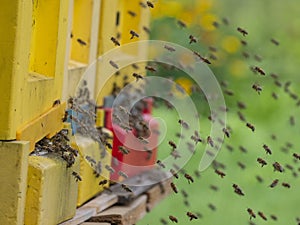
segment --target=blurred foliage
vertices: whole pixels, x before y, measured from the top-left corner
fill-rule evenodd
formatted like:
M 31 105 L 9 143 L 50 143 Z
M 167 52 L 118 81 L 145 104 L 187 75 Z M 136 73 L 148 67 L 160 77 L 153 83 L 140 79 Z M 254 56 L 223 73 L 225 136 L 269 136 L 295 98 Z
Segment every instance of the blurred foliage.
M 221 89 L 233 91 L 233 96 L 224 95 L 228 109 L 227 118 L 227 125 L 231 130 L 231 137 L 226 139 L 216 160 L 226 165 L 226 176 L 222 179 L 215 174 L 213 167 L 201 173 L 201 178 L 197 178 L 194 184 L 188 184 L 181 173 L 181 179 L 174 181 L 180 190 L 186 190 L 190 196 L 186 199 L 180 194 L 173 194 L 164 201 L 150 213 L 138 224 L 160 224 L 160 218 L 164 218 L 171 225 L 168 216 L 173 215 L 179 218 L 179 224 L 205 224 L 209 225 L 218 224 L 250 224 L 247 208 L 251 208 L 255 211 L 257 218 L 251 220 L 255 224 L 298 224 L 297 219 L 300 215 L 298 208 L 300 200 L 298 193 L 300 184 L 299 177 L 300 165 L 299 161 L 293 159 L 292 154 L 299 151 L 300 145 L 298 138 L 300 131 L 299 110 L 299 89 L 300 79 L 298 68 L 300 57 L 300 19 L 299 14 L 300 2 L 293 0 L 282 1 L 278 0 L 226 0 L 222 1 L 212 0 L 175 0 L 153 0 L 155 7 L 152 11 L 151 39 L 173 42 L 200 53 L 211 60 L 210 68 L 220 82 L 227 82 L 227 87 Z M 175 111 L 166 112 L 166 108 L 160 107 L 155 109 L 156 116 L 163 118 L 167 124 L 168 132 L 164 142 L 159 148 L 159 157 L 162 159 L 171 153 L 167 142 L 170 140 L 179 141 L 176 132 L 182 132 L 177 122 L 179 118 Z M 209 110 L 202 95 L 193 93 L 191 95 L 200 112 L 201 136 L 205 139 L 210 131 Z M 176 81 L 188 91 L 193 84 L 188 75 L 177 69 L 172 70 L 160 66 L 158 76 L 170 77 Z M 192 175 L 196 170 L 204 149 L 205 144 L 200 144 L 197 148 L 195 155 L 183 169 Z M 255 125 L 255 132 L 251 132 L 237 114 L 238 110 L 242 112 L 248 121 Z M 185 214 L 189 211 L 201 213 L 202 218 L 190 222 Z M 272 165 L 276 160 L 285 167 L 285 173 L 274 173 Z M 245 196 L 237 196 L 234 192 L 232 186 L 233 182 L 239 184 L 245 192 Z M 262 67 L 267 76 L 262 76 L 250 70 L 254 66 Z M 262 145 L 267 143 L 274 153 L 270 156 L 266 155 Z M 251 88 L 254 83 L 260 84 L 263 89 L 260 95 Z M 267 160 L 268 165 L 263 168 L 256 161 L 259 156 Z M 246 29 L 249 34 L 244 38 L 237 30 L 237 26 Z M 272 190 L 269 186 L 274 179 L 279 179 L 279 185 Z M 268 221 L 264 221 L 256 214 L 259 210 L 266 214 Z M 197 38 L 197 43 L 189 44 L 189 38 L 191 34 Z M 242 102 L 247 106 L 244 110 L 237 108 L 237 102 Z M 291 184 L 291 189 L 283 188 L 281 182 L 287 182 Z M 187 28 L 178 27 L 178 20 L 186 23 Z M 217 210 L 213 212 L 207 205 L 214 204 Z M 271 42 L 271 38 L 278 40 L 280 44 L 277 46 Z M 219 191 L 213 191 L 209 185 L 214 185 L 218 187 Z M 240 151 L 240 145 L 247 149 L 247 154 Z M 261 176 L 264 181 L 260 184 L 255 177 Z M 278 216 L 278 222 L 270 218 L 272 214 Z M 276 80 L 271 77 L 272 72 L 279 76 Z M 190 206 L 184 205 L 184 199 L 189 201 Z M 237 163 L 244 163 L 245 169 L 241 168 Z M 211 52 L 210 47 L 216 48 L 218 52 Z M 241 40 L 247 41 L 247 46 L 242 44 Z M 249 55 L 248 59 L 243 55 L 244 51 Z M 215 55 L 217 59 L 213 60 L 211 54 Z M 276 135 L 276 139 L 271 139 L 272 135 Z M 287 169 L 291 164 L 294 169 Z M 233 146 L 230 152 L 228 146 Z M 281 83 L 281 87 L 274 83 Z M 274 92 L 278 98 L 274 99 Z M 292 98 L 293 93 L 296 97 Z

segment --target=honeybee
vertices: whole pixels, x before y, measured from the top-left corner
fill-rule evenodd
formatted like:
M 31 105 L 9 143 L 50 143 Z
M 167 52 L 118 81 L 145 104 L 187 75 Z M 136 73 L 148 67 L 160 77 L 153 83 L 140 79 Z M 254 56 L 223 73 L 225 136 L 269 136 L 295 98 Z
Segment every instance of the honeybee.
M 251 208 L 248 208 L 247 211 L 248 212 L 250 216 L 250 221 L 252 218 L 256 218 L 256 216 L 254 212 Z
M 151 66 L 147 66 L 149 65 L 145 66 L 145 69 L 151 72 L 156 72 L 157 71 L 156 68 L 155 68 Z
M 259 62 L 261 62 L 262 61 L 262 57 L 258 55 L 254 55 L 255 60 Z M 258 69 L 254 69 L 262 75 L 265 75 L 264 71 L 260 68 L 258 67 L 254 67 Z
M 182 190 L 181 193 L 182 194 L 184 198 L 188 198 L 188 193 L 184 190 Z
M 274 180 L 273 180 L 271 184 L 270 183 L 269 187 L 274 188 L 276 185 L 277 187 L 277 185 L 279 181 L 280 180 L 276 179 Z
M 211 24 L 216 28 L 217 28 L 221 25 L 216 21 L 215 21 Z
M 265 75 L 265 73 L 263 69 L 257 66 L 255 66 L 254 69 L 255 71 L 262 75 Z
M 259 211 L 258 214 L 263 220 L 267 221 L 267 217 L 265 216 L 263 212 Z
M 101 174 L 102 168 L 102 165 L 100 161 L 95 165 L 94 169 L 94 173 L 97 179 Z
M 130 188 L 125 184 L 121 184 L 121 187 L 127 192 L 133 193 L 131 192 L 133 192 L 131 188 Z
M 191 136 L 191 138 L 195 143 L 196 145 L 198 142 L 202 142 L 204 141 L 200 138 L 199 133 L 198 131 L 194 131 L 194 135 Z
M 135 73 L 133 73 L 132 76 L 137 79 L 135 80 L 138 81 L 139 79 L 143 79 L 144 77 L 142 75 Z
M 224 25 L 229 25 L 229 22 L 228 18 L 222 18 L 222 21 Z
M 82 178 L 81 177 L 77 172 L 73 171 L 72 174 L 74 177 L 76 182 L 81 181 L 82 181 Z
M 152 33 L 151 32 L 151 31 L 148 27 L 144 26 L 143 25 L 143 30 L 148 34 Z
M 128 175 L 122 171 L 120 171 L 122 170 L 118 171 L 118 174 L 121 176 L 126 179 L 128 178 Z
M 181 119 L 179 119 L 178 122 L 183 128 L 188 129 L 189 129 L 189 124 L 188 123 Z
M 111 166 L 107 165 L 105 165 L 105 169 L 108 170 L 112 175 L 115 171 Z
M 240 41 L 242 45 L 247 46 L 247 42 L 244 40 L 242 40 Z
M 241 162 L 237 162 L 238 166 L 243 170 L 246 168 L 245 164 L 244 164 Z
M 194 214 L 191 212 L 187 212 L 186 214 L 190 219 L 191 222 L 193 219 L 198 219 L 198 217 Z
M 237 104 L 238 108 L 242 110 L 242 109 L 246 109 L 246 104 L 243 102 L 237 101 Z
M 161 160 L 157 160 L 156 164 L 157 163 L 161 168 L 166 168 L 166 167 L 162 162 Z
M 227 144 L 226 147 L 228 151 L 232 152 L 234 150 L 232 146 Z
M 112 36 L 110 40 L 116 45 L 114 46 L 120 46 L 120 42 L 115 38 L 113 37 Z
M 54 101 L 52 107 L 53 107 L 57 106 L 61 104 L 61 101 L 58 99 Z
M 231 90 L 226 89 L 225 91 L 224 89 L 224 93 L 228 95 L 229 96 L 233 96 L 234 94 L 235 93 Z
M 250 57 L 249 53 L 248 53 L 244 51 L 243 53 L 242 51 L 242 54 L 246 59 Z
M 241 146 L 239 146 L 239 150 L 244 153 L 247 153 L 247 149 L 245 147 Z
M 79 38 L 78 37 L 77 41 L 80 45 L 85 46 L 88 44 L 81 39 Z
M 282 182 L 282 186 L 288 188 L 290 188 L 292 186 L 288 183 L 284 182 Z
M 135 31 L 131 30 L 130 29 L 131 38 L 129 39 L 133 39 L 135 37 L 139 38 L 139 33 L 138 35 Z
M 248 32 L 244 29 L 240 27 L 238 27 L 237 30 L 239 32 L 244 36 L 248 35 Z
M 258 175 L 256 175 L 256 178 L 259 183 L 262 183 L 264 181 L 263 178 Z
M 175 216 L 169 215 L 169 219 L 173 222 L 178 223 L 178 220 Z
M 264 166 L 268 164 L 267 163 L 264 159 L 261 158 L 257 158 L 257 162 L 262 165 L 260 166 L 262 167 Z
M 177 20 L 178 25 L 182 28 L 186 28 L 187 27 L 186 23 L 181 20 Z
M 300 154 L 294 153 L 293 152 L 293 157 L 296 159 L 300 160 Z
M 178 151 L 174 150 L 173 151 L 172 149 L 171 154 L 174 158 L 176 161 L 176 159 L 181 157 L 181 156 Z
M 178 192 L 178 190 L 176 186 L 172 181 L 170 184 L 170 185 L 173 191 L 177 194 Z
M 257 84 L 253 84 L 252 87 L 259 95 L 262 90 L 262 87 Z
M 130 16 L 135 17 L 136 15 L 136 13 L 130 10 L 127 11 L 127 12 Z
M 255 129 L 254 125 L 250 124 L 251 123 L 246 123 L 246 125 L 248 128 L 252 130 L 253 133 L 255 130 Z
M 104 185 L 108 183 L 108 180 L 104 179 L 105 180 L 101 180 L 99 183 L 99 185 L 103 186 Z
M 230 137 L 230 133 L 228 129 L 227 128 L 223 128 L 222 130 L 228 139 Z
M 278 46 L 280 44 L 276 39 L 272 38 L 270 40 L 274 45 Z
M 246 122 L 246 119 L 243 114 L 239 111 L 237 113 L 238 115 L 240 120 L 244 122 Z
M 115 69 L 119 69 L 119 67 L 116 63 L 111 60 L 109 62 L 111 66 L 115 68 Z
M 174 149 L 178 148 L 177 147 L 177 146 L 173 141 L 169 141 L 168 144 Z
M 198 42 L 197 41 L 197 40 L 193 35 L 189 35 L 190 42 L 188 43 L 190 44 Z
M 191 175 L 190 175 L 186 173 L 185 172 L 184 176 L 188 181 L 189 185 L 191 181 L 193 184 L 194 180 Z
M 173 170 L 171 167 L 170 172 L 177 180 L 179 177 L 177 173 L 176 173 L 174 169 Z
M 284 168 L 279 164 L 281 163 L 276 162 L 272 164 L 274 169 L 274 171 L 276 171 L 283 172 L 284 170 Z
M 214 143 L 210 135 L 209 137 L 208 135 L 207 139 L 207 143 L 212 147 L 214 147 Z
M 208 58 L 202 57 L 201 56 L 201 60 L 207 64 L 211 64 L 210 60 L 206 59 Z
M 147 1 L 146 3 L 149 8 L 154 8 L 154 4 L 150 1 Z
M 168 45 L 164 45 L 164 48 L 171 52 L 173 52 L 177 50 L 175 48 Z
M 212 211 L 216 211 L 216 209 L 215 205 L 214 205 L 211 203 L 209 203 L 208 206 Z
M 272 92 L 272 96 L 276 101 L 278 99 L 278 95 L 274 92 Z
M 270 217 L 272 220 L 277 221 L 277 216 L 276 216 L 272 214 L 271 213 Z
M 265 148 L 266 154 L 270 154 L 271 156 L 272 152 L 271 150 L 265 143 L 263 146 L 264 150 Z
M 129 154 L 130 152 L 126 147 L 122 146 L 118 146 L 119 151 L 123 154 Z
M 214 191 L 218 191 L 219 188 L 218 187 L 214 185 L 210 185 L 210 189 Z
M 242 190 L 237 184 L 233 184 L 232 187 L 234 188 L 234 192 L 239 195 L 244 196 L 245 195 Z
M 222 178 L 223 178 L 227 175 L 225 173 L 217 169 L 215 169 L 215 173 L 221 177 Z

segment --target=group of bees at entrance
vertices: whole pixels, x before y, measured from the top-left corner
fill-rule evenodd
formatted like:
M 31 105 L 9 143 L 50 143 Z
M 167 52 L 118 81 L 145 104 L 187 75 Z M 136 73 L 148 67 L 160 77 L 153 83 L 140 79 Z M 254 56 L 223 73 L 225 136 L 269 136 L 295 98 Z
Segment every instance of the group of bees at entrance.
M 147 142 L 146 138 L 149 133 L 149 129 L 140 116 L 141 115 L 140 106 L 136 106 L 133 112 L 129 112 L 121 106 L 115 110 L 118 112 L 114 115 L 114 121 L 120 125 L 124 130 L 129 131 L 136 129 L 141 140 Z M 257 165 L 263 168 L 271 166 L 275 173 L 284 173 L 289 169 L 295 178 L 298 176 L 294 166 L 277 161 L 271 161 L 271 157 L 274 152 L 268 144 L 262 144 L 261 149 L 266 153 L 265 157 L 260 156 L 256 158 Z M 290 89 L 291 83 L 290 81 L 283 82 L 278 74 L 274 73 L 268 73 L 263 67 L 256 65 L 251 65 L 250 70 L 255 76 L 270 77 L 276 86 L 283 89 L 286 94 L 294 101 L 296 106 L 300 106 L 300 97 Z M 176 180 L 182 177 L 191 185 L 195 185 L 195 181 L 201 177 L 197 170 L 193 174 L 181 168 L 174 163 L 173 168 L 168 168 L 160 158 L 156 161 L 157 167 L 168 171 Z M 199 131 L 190 131 L 193 133 L 188 137 L 187 148 L 191 151 L 195 151 L 196 146 L 200 143 L 209 145 L 213 148 L 220 140 L 215 140 L 209 135 L 205 137 L 201 136 Z M 274 221 L 281 220 L 274 214 L 268 214 L 259 209 L 247 207 L 244 211 L 245 216 L 249 218 L 249 225 L 255 225 L 254 220 L 259 218 L 263 221 L 273 220 Z M 237 115 L 239 119 L 249 131 L 255 134 L 257 130 L 255 124 L 247 120 L 246 117 L 242 111 L 247 108 L 247 104 L 241 101 L 237 101 Z M 207 57 L 197 51 L 193 51 L 194 57 L 210 66 L 218 59 L 214 54 L 219 50 L 213 46 L 209 46 L 209 56 Z M 156 67 L 153 63 L 142 68 L 137 64 L 131 64 L 136 71 L 130 75 L 139 82 L 145 78 L 138 70 L 145 70 L 154 74 L 159 72 L 158 65 Z M 226 165 L 214 159 L 212 166 L 215 174 L 222 179 L 227 179 Z M 282 147 L 281 151 L 289 154 L 296 166 L 300 159 L 300 154 L 293 150 L 293 144 L 287 141 L 286 146 Z M 179 188 L 175 181 L 171 181 L 170 186 L 175 195 L 181 193 L 184 198 L 184 206 L 191 207 L 188 198 L 188 191 Z M 249 34 L 246 28 L 241 27 L 235 27 L 236 36 L 242 38 L 241 43 L 244 47 L 248 45 L 247 38 Z M 266 186 L 271 189 L 276 188 L 280 183 L 283 188 L 291 189 L 293 185 L 283 180 L 283 181 L 276 178 Z M 226 139 L 230 140 L 233 130 L 228 126 L 226 127 L 224 121 L 214 121 L 213 115 L 207 117 L 212 123 L 217 122 L 224 125 L 222 130 Z M 232 183 L 232 193 L 237 195 L 243 198 L 247 198 L 247 192 L 243 191 L 243 186 L 237 183 Z M 177 147 L 176 141 L 170 139 L 168 143 L 171 148 L 171 154 L 175 160 L 180 157 L 180 151 Z M 111 94 L 115 96 L 119 93 L 121 89 L 129 83 L 129 79 L 128 75 L 123 75 L 123 87 L 121 87 L 114 83 Z M 254 91 L 259 95 L 263 94 L 263 84 L 256 82 L 249 84 L 249 90 Z M 199 212 L 185 211 L 186 217 L 191 221 L 200 219 L 204 216 Z M 229 97 L 234 96 L 234 91 L 228 89 L 228 83 L 224 80 L 220 82 L 224 94 Z M 180 222 L 176 215 L 169 215 L 168 218 L 161 218 L 160 222 L 164 225 L 168 224 L 168 220 L 175 223 Z M 217 29 L 223 26 L 230 26 L 230 22 L 227 18 L 223 18 L 221 22 L 216 21 L 212 24 Z M 198 38 L 192 34 L 187 34 L 187 42 L 192 47 L 198 43 Z M 141 7 L 151 9 L 155 7 L 155 3 L 149 1 L 139 3 Z M 130 35 L 130 39 L 138 39 L 140 34 L 133 29 L 127 34 L 122 35 Z M 119 116 L 125 113 L 130 117 L 129 124 L 123 124 Z M 188 32 L 188 25 L 182 20 L 176 20 L 179 27 Z M 183 120 L 179 118 L 178 123 L 181 128 L 188 130 L 190 125 Z M 114 46 L 121 46 L 119 37 L 110 37 L 110 40 Z M 169 52 L 175 52 L 176 48 L 165 44 L 164 49 Z M 274 38 L 270 38 L 270 43 L 276 47 L 280 45 L 279 41 Z M 118 63 L 111 59 L 108 63 L 117 70 L 119 69 Z M 242 56 L 245 60 L 249 59 L 251 55 L 249 52 L 243 51 Z M 125 147 L 120 146 L 119 150 L 124 154 L 131 154 Z M 240 161 L 236 164 L 243 170 L 246 169 L 247 165 Z M 247 154 L 248 150 L 240 144 L 239 149 L 241 153 Z M 229 144 L 223 145 L 230 153 L 235 149 Z M 256 177 L 257 183 L 264 183 L 264 179 L 258 174 Z M 208 206 L 212 211 L 216 211 L 217 207 L 213 204 L 209 202 Z M 209 185 L 210 189 L 216 192 L 220 189 L 215 185 Z M 295 126 L 295 120 L 292 115 L 289 119 L 291 126 Z M 257 55 L 253 55 L 256 61 L 261 62 L 262 58 Z M 133 17 L 137 16 L 135 12 L 129 10 L 128 13 Z M 271 137 L 273 141 L 277 141 L 277 136 L 273 133 Z M 272 94 L 273 99 L 277 100 L 278 96 L 274 91 Z M 142 27 L 145 32 L 150 33 L 149 27 Z M 168 109 L 172 109 L 172 104 L 165 102 Z M 130 188 L 125 185 L 122 187 L 130 193 Z M 182 134 L 176 132 L 176 137 L 182 138 Z M 300 225 L 300 218 L 296 217 L 296 222 Z M 82 40 L 78 40 L 79 43 L 86 44 Z M 83 125 L 84 133 L 88 131 Z M 90 116 L 94 120 L 94 114 Z M 138 92 L 144 90 L 134 90 Z M 225 111 L 230 110 L 226 107 Z M 119 72 L 115 74 L 118 76 Z

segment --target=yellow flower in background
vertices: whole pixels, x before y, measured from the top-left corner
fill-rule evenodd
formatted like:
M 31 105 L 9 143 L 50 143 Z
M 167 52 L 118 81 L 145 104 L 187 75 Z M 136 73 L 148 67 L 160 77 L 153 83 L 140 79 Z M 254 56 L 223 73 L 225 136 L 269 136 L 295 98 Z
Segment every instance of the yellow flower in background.
M 212 31 L 216 29 L 214 25 L 212 24 L 216 21 L 218 21 L 218 19 L 216 15 L 210 13 L 207 13 L 203 14 L 200 18 L 200 22 L 199 20 L 200 25 L 204 30 L 208 31 Z
M 213 1 L 211 0 L 199 0 L 201 1 L 197 1 L 195 5 L 195 12 L 198 14 L 203 13 L 211 9 L 213 4 Z
M 173 93 L 178 97 L 185 95 L 180 91 L 180 88 L 183 88 L 185 92 L 189 95 L 191 94 L 192 85 L 193 85 L 192 81 L 190 79 L 183 77 L 181 77 L 175 80 L 175 81 L 179 86 L 174 85 L 172 93 Z
M 183 11 L 183 7 L 181 2 L 175 1 L 170 1 L 160 0 L 156 2 L 155 5 L 154 9 L 151 10 L 151 16 L 154 20 L 155 19 L 162 17 L 175 17 L 180 16 Z
M 229 69 L 230 74 L 231 74 L 236 77 L 240 77 L 244 76 L 246 71 L 248 70 L 248 66 L 247 65 L 244 61 L 240 60 L 236 60 L 231 63 L 230 62 Z
M 240 47 L 240 42 L 238 38 L 234 36 L 229 36 L 225 37 L 222 41 L 222 45 L 221 43 L 223 49 L 227 52 L 230 53 L 235 53 Z

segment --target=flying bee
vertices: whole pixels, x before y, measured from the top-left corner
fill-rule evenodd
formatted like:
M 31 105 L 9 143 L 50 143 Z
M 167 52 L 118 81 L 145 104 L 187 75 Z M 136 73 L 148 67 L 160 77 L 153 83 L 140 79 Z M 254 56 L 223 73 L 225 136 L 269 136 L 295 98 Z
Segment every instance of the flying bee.
M 146 3 L 149 8 L 154 8 L 154 4 L 150 1 L 147 1 Z
M 186 173 L 185 172 L 184 176 L 187 180 L 190 185 L 190 182 L 192 182 L 193 184 L 194 180 L 191 175 L 190 175 Z
M 138 35 L 135 31 L 131 30 L 130 29 L 131 38 L 129 39 L 133 39 L 135 37 L 139 38 L 139 33 Z
M 278 95 L 274 92 L 272 92 L 272 96 L 276 101 L 278 99 Z
M 138 137 L 138 138 L 140 142 L 144 144 L 148 144 L 149 142 L 149 141 L 141 136 Z
M 232 187 L 234 188 L 234 192 L 239 195 L 244 196 L 244 194 L 242 190 L 237 184 L 233 184 Z
M 197 40 L 193 35 L 189 35 L 190 42 L 188 43 L 190 44 L 198 42 L 197 41 Z
M 102 170 L 102 165 L 100 161 L 97 161 L 99 162 L 95 165 L 94 169 L 94 173 L 97 179 L 101 174 Z
M 264 166 L 268 164 L 267 163 L 264 159 L 261 158 L 257 158 L 257 162 L 262 165 L 260 166 L 262 167 Z
M 135 17 L 136 15 L 136 13 L 130 10 L 127 11 L 127 12 L 130 16 Z
M 276 39 L 272 38 L 270 40 L 274 45 L 278 46 L 280 44 Z
M 263 69 L 257 66 L 255 66 L 254 69 L 255 71 L 264 76 L 266 75 Z
M 105 165 L 105 169 L 108 170 L 112 175 L 115 171 L 111 166 L 107 165 Z
M 272 152 L 271 150 L 265 143 L 263 146 L 264 150 L 265 148 L 266 154 L 270 154 L 271 156 Z
M 115 69 L 119 69 L 119 67 L 116 63 L 111 60 L 109 62 L 111 66 L 115 68 Z
M 262 57 L 258 55 L 254 55 L 254 58 L 256 61 L 261 62 L 262 61 Z M 259 72 L 261 75 L 265 75 L 264 71 L 261 68 L 257 67 L 260 70 L 256 72 Z M 264 74 L 260 73 L 263 72 Z M 259 71 L 260 71 L 260 72 Z
M 224 25 L 229 25 L 229 22 L 228 18 L 222 18 L 222 21 Z
M 238 108 L 242 110 L 242 109 L 246 109 L 247 108 L 245 103 L 243 102 L 237 101 L 237 104 Z
M 269 187 L 274 188 L 276 185 L 277 187 L 277 185 L 279 181 L 280 180 L 276 179 L 274 180 L 273 180 L 271 184 L 270 183 Z
M 246 123 L 246 125 L 248 128 L 252 130 L 253 133 L 255 130 L 255 129 L 254 125 L 250 124 L 251 123 Z
M 227 144 L 226 147 L 228 151 L 233 152 L 234 148 L 230 145 Z
M 248 208 L 247 211 L 248 212 L 250 216 L 250 221 L 252 218 L 256 218 L 256 216 L 254 212 L 251 208 Z
M 247 42 L 244 40 L 242 40 L 240 41 L 242 45 L 247 46 Z
M 177 194 L 178 192 L 178 190 L 176 186 L 172 181 L 170 184 L 170 185 L 172 189 L 174 192 L 175 193 Z
M 262 87 L 257 84 L 253 84 L 252 87 L 259 95 L 262 90 Z
M 81 181 L 82 181 L 82 178 L 81 177 L 77 172 L 73 171 L 72 174 L 74 177 L 76 182 Z
M 296 159 L 300 160 L 300 154 L 294 153 L 293 152 L 293 157 Z
M 214 185 L 210 185 L 210 189 L 214 191 L 218 191 L 220 189 L 218 187 Z
M 212 211 L 216 211 L 216 206 L 211 203 L 209 203 L 208 206 Z
M 148 34 L 152 33 L 151 32 L 151 31 L 148 27 L 144 26 L 143 25 L 143 30 Z
M 79 38 L 78 37 L 77 42 L 82 46 L 86 46 L 88 44 L 86 42 Z
M 133 193 L 131 192 L 133 192 L 131 188 L 130 188 L 125 184 L 121 184 L 121 187 L 127 192 Z
M 198 142 L 202 142 L 204 141 L 200 138 L 199 133 L 198 131 L 194 131 L 194 135 L 191 136 L 191 138 L 195 143 L 196 145 Z
M 215 173 L 221 177 L 222 178 L 223 178 L 227 175 L 225 173 L 217 169 L 215 169 Z
M 119 151 L 123 154 L 129 154 L 130 152 L 126 147 L 122 146 L 118 146 Z
M 243 153 L 247 153 L 247 149 L 244 147 L 243 146 L 239 146 L 239 150 Z
M 135 80 L 138 81 L 139 79 L 143 79 L 144 77 L 142 75 L 135 73 L 133 73 L 132 76 L 137 79 Z
M 225 91 L 224 89 L 224 93 L 228 95 L 229 96 L 233 96 L 234 94 L 235 93 L 231 90 L 226 89 Z
M 191 222 L 193 219 L 198 219 L 198 217 L 194 214 L 191 212 L 187 212 L 186 214 L 190 219 Z
M 259 211 L 258 214 L 263 220 L 267 221 L 267 217 L 265 216 L 263 212 Z
M 147 66 L 149 65 L 145 66 L 145 69 L 151 72 L 156 72 L 157 71 L 156 68 L 155 68 L 151 66 Z
M 282 182 L 282 186 L 286 188 L 290 188 L 292 186 L 288 183 L 284 182 Z
M 173 222 L 178 223 L 178 220 L 175 216 L 169 215 L 169 219 Z
M 166 168 L 165 164 L 163 164 L 161 160 L 157 160 L 156 164 L 157 163 L 161 168 Z
M 188 198 L 188 194 L 185 190 L 181 190 L 181 194 L 182 194 L 184 198 Z
M 276 162 L 272 164 L 274 169 L 274 171 L 276 171 L 283 172 L 284 170 L 284 168 L 279 164 L 281 163 Z
M 270 217 L 272 220 L 277 221 L 277 216 L 276 216 L 272 214 L 271 213 Z
M 278 87 L 282 87 L 282 83 L 280 81 L 276 80 L 275 79 L 274 84 Z
M 113 37 L 112 36 L 110 40 L 116 45 L 114 46 L 120 46 L 120 42 L 115 38 Z
M 182 28 L 186 28 L 187 27 L 186 23 L 181 20 L 177 20 L 177 24 Z
M 290 116 L 289 121 L 291 126 L 294 126 L 295 124 L 295 120 L 294 116 Z
M 176 142 L 170 141 L 167 143 L 174 149 L 178 148 L 176 147 L 178 146 L 174 143 Z
M 177 50 L 173 47 L 168 45 L 164 45 L 164 48 L 171 52 L 173 52 Z
M 178 173 L 176 173 L 174 169 L 173 170 L 171 167 L 170 172 L 177 180 L 179 178 Z
M 188 200 L 186 199 L 185 198 L 183 202 L 186 207 L 190 207 L 190 204 Z
M 212 147 L 214 147 L 214 143 L 210 135 L 209 137 L 208 135 L 207 139 L 207 143 Z
M 237 30 L 239 32 L 244 36 L 248 35 L 248 33 L 245 29 L 238 27 Z
M 174 158 L 176 161 L 177 158 L 181 158 L 181 156 L 178 151 L 174 150 L 173 151 L 172 149 L 171 154 Z
M 121 176 L 126 179 L 128 178 L 128 175 L 122 171 L 120 171 L 122 170 L 118 171 L 118 174 Z
M 258 175 L 256 175 L 256 178 L 259 183 L 262 183 L 264 181 L 263 178 Z
M 228 139 L 230 136 L 230 134 L 229 129 L 225 128 L 222 129 L 222 130 Z
M 244 164 L 241 162 L 237 162 L 238 166 L 243 170 L 246 168 L 245 164 Z
M 101 180 L 99 183 L 99 185 L 103 186 L 104 185 L 108 183 L 108 180 L 104 179 L 105 180 Z
M 212 25 L 216 28 L 218 28 L 220 25 L 217 21 L 213 21 Z
M 188 129 L 189 129 L 189 124 L 188 123 L 181 119 L 179 119 L 178 122 L 183 128 Z
M 246 59 L 250 57 L 249 53 L 245 52 L 242 52 L 242 54 Z

